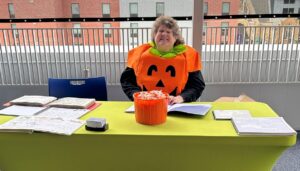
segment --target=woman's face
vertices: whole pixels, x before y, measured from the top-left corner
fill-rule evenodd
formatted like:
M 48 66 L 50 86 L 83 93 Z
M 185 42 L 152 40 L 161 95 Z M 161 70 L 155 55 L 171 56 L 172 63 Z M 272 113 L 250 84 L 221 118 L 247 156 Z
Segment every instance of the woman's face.
M 158 30 L 154 38 L 156 45 L 158 50 L 163 51 L 168 51 L 172 49 L 174 44 L 176 40 L 176 38 L 174 37 L 172 29 L 167 28 L 165 25 L 161 25 L 158 29 Z

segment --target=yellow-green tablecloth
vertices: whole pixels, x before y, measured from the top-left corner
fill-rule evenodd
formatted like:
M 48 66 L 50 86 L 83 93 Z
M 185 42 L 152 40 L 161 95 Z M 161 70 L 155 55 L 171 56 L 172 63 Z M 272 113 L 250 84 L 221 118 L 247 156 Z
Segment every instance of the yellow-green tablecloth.
M 192 171 L 196 170 L 211 171 L 249 171 L 267 171 L 271 170 L 276 161 L 283 151 L 296 143 L 296 135 L 292 136 L 238 136 L 230 120 L 214 120 L 213 116 L 211 111 L 217 109 L 242 109 L 249 110 L 253 117 L 273 117 L 278 115 L 266 104 L 257 102 L 219 102 L 211 103 L 213 107 L 206 116 L 169 115 L 166 123 L 155 126 L 149 126 L 136 123 L 134 114 L 124 113 L 124 110 L 131 106 L 133 102 L 102 102 L 101 106 L 81 118 L 85 120 L 91 117 L 101 117 L 106 118 L 109 123 L 109 129 L 105 132 L 96 132 L 86 131 L 83 126 L 71 136 L 65 136 L 43 133 L 35 133 L 31 134 L 21 133 L 0 133 L 0 171 L 65 171 L 69 170 L 74 171 L 93 171 L 97 170 L 110 171 L 158 171 L 162 170 L 167 171 Z M 0 123 L 4 123 L 14 117 L 11 116 L 0 116 Z

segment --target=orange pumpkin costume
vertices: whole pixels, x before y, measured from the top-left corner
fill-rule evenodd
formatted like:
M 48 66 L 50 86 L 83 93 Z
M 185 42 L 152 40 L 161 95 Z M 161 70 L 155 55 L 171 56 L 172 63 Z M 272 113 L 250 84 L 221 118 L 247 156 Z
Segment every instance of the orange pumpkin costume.
M 158 54 L 154 54 L 151 48 L 155 48 L 150 44 L 144 44 L 131 50 L 128 54 L 128 61 L 126 70 L 133 70 L 134 74 L 130 74 L 130 76 L 135 76 L 136 78 L 132 79 L 131 82 L 135 82 L 128 86 L 125 80 L 130 80 L 129 75 L 126 76 L 124 74 L 125 70 L 121 77 L 121 84 L 124 91 L 131 100 L 132 93 L 137 91 L 156 90 L 161 90 L 172 95 L 181 95 L 185 88 L 189 78 L 190 73 L 196 73 L 200 72 L 201 77 L 198 82 L 197 86 L 201 84 L 199 90 L 197 87 L 196 89 L 201 92 L 197 94 L 198 98 L 201 94 L 203 90 L 205 85 L 200 71 L 202 67 L 201 62 L 199 55 L 197 51 L 191 47 L 182 45 L 180 45 L 184 47 L 184 51 L 177 53 L 172 57 L 163 57 Z M 184 101 L 194 101 L 195 99 L 194 97 L 193 99 Z M 138 89 L 134 87 L 134 86 L 140 87 Z M 195 86 L 191 88 L 195 88 Z

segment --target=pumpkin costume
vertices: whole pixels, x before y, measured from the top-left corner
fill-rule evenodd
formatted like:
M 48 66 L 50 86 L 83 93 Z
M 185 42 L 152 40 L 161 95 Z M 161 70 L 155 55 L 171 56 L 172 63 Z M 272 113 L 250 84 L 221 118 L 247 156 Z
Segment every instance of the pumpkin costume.
M 191 47 L 181 44 L 176 46 L 168 52 L 159 52 L 155 47 L 154 43 L 147 43 L 149 44 L 144 44 L 129 51 L 127 67 L 121 76 L 121 84 L 124 91 L 129 98 L 133 100 L 132 96 L 134 92 L 150 90 L 161 90 L 168 93 L 173 96 L 180 95 L 183 97 L 184 101 L 194 101 L 198 99 L 202 92 L 205 86 L 201 72 L 201 64 L 198 52 Z

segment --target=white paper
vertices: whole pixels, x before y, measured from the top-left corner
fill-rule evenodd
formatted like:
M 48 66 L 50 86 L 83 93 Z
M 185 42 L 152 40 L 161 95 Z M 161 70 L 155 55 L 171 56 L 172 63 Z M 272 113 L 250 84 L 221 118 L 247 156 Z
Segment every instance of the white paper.
M 134 105 L 131 106 L 124 111 L 127 113 L 134 113 L 135 109 Z
M 198 115 L 204 115 L 208 112 L 211 107 L 211 105 L 209 104 L 186 104 L 182 103 L 184 104 L 179 104 L 169 105 L 168 108 L 168 112 L 181 112 L 189 114 Z
M 231 119 L 233 117 L 251 117 L 251 115 L 249 111 L 247 110 L 215 110 L 214 109 L 213 114 L 216 120 L 217 119 Z
M 211 105 L 209 104 L 187 104 L 184 103 L 180 104 L 168 105 L 168 112 L 181 112 L 189 114 L 198 115 L 204 115 L 208 112 L 211 107 Z M 124 111 L 127 113 L 133 113 L 135 109 L 133 104 L 132 106 L 131 106 Z
M 77 119 L 84 115 L 85 114 L 89 112 L 89 110 L 85 109 L 73 109 L 61 108 L 51 107 L 42 112 L 38 114 L 38 116 L 59 118 L 68 119 Z
M 83 98 L 66 97 L 64 98 L 62 98 L 53 102 L 49 104 L 49 106 L 56 107 L 75 108 L 82 108 L 82 109 L 86 108 L 95 103 L 95 99 Z
M 2 115 L 6 115 L 23 116 L 31 116 L 37 114 L 37 113 L 42 111 L 47 108 L 45 107 L 40 107 L 26 106 L 12 105 L 14 106 L 10 106 L 5 108 L 1 110 L 0 109 L 0 114 Z
M 233 117 L 232 119 L 232 123 L 233 123 L 237 131 L 240 135 L 291 135 L 296 134 L 296 131 L 288 125 L 282 117 L 261 117 L 249 118 Z
M 56 97 L 48 96 L 40 96 L 30 95 L 26 95 L 21 97 L 20 97 L 11 101 L 10 102 L 10 103 L 15 104 L 19 104 L 33 106 L 44 106 L 49 103 L 57 99 Z
M 81 120 L 76 119 L 72 120 L 65 120 L 61 118 L 53 118 L 34 116 L 20 116 L 18 117 L 13 119 L 1 125 L 0 126 L 0 131 L 31 131 L 29 130 L 36 131 L 45 132 L 64 135 L 70 135 L 83 125 L 86 122 Z

